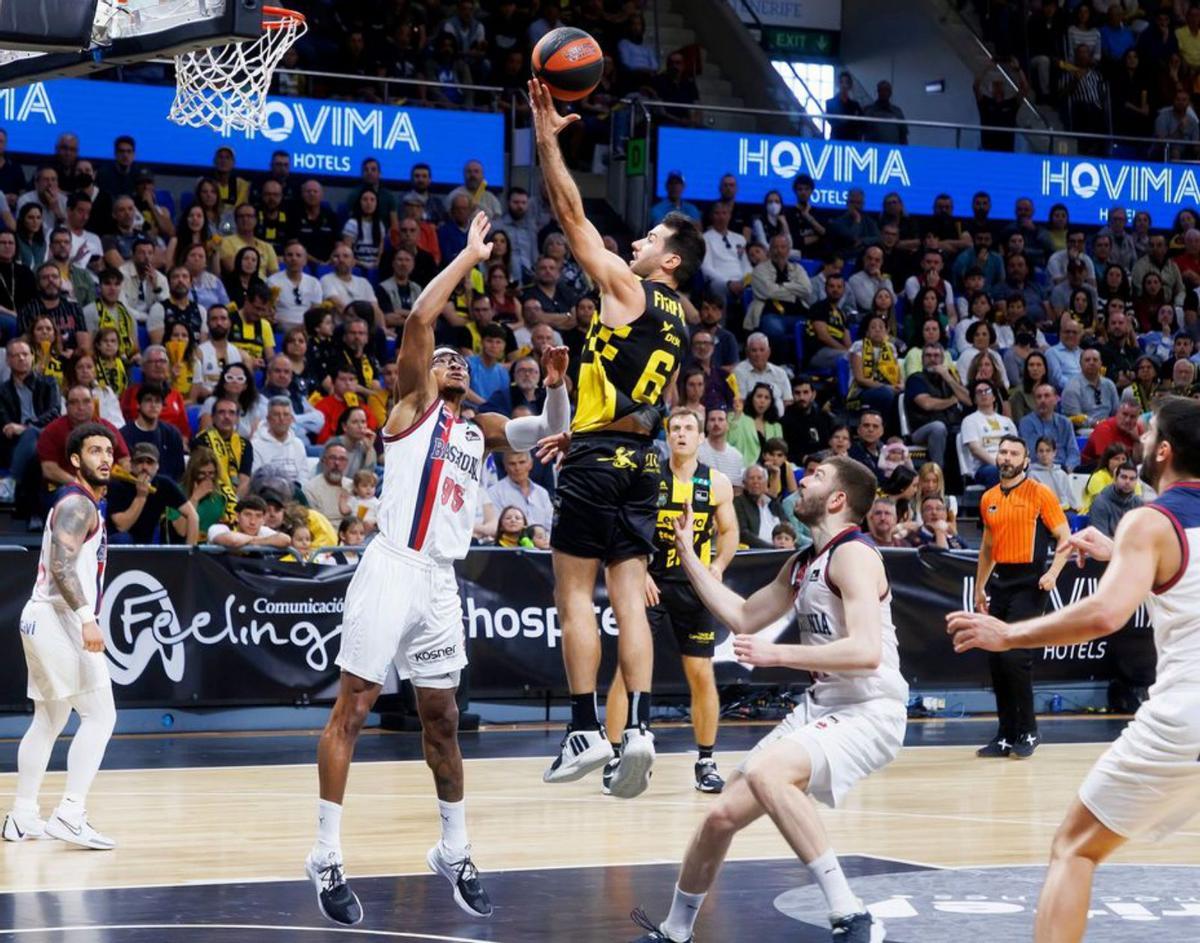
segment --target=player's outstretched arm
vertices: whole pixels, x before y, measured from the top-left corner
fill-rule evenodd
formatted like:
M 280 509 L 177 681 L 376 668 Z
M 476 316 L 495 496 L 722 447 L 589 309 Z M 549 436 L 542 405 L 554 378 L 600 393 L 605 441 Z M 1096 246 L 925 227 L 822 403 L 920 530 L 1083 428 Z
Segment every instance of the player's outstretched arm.
M 695 554 L 694 544 L 693 515 L 690 502 L 681 514 L 674 519 L 675 544 L 682 566 L 692 585 L 707 608 L 736 635 L 757 632 L 786 614 L 792 602 L 793 594 L 789 577 L 794 556 L 789 558 L 773 581 L 746 598 L 725 586 Z
M 406 321 L 397 360 L 398 368 L 398 394 L 402 398 L 431 386 L 430 365 L 434 348 L 434 325 L 453 292 L 474 266 L 490 257 L 491 247 L 486 241 L 490 223 L 484 213 L 478 213 L 472 221 L 469 229 L 467 246 L 434 277 L 417 298 Z
M 734 638 L 734 652 L 741 663 L 757 667 L 777 666 L 801 670 L 826 672 L 875 670 L 879 665 L 882 651 L 882 628 L 879 610 L 881 587 L 886 587 L 886 577 L 882 561 L 873 549 L 855 540 L 842 546 L 830 564 L 827 579 L 840 590 L 844 608 L 847 636 L 824 645 L 784 644 L 772 643 L 756 635 Z
M 547 347 L 542 356 L 543 383 L 547 394 L 542 412 L 538 415 L 509 419 L 498 413 L 487 413 L 477 416 L 477 421 L 483 431 L 487 448 L 502 450 L 529 451 L 547 437 L 563 435 L 570 431 L 571 407 L 566 389 L 565 378 L 569 360 L 568 347 Z
M 69 494 L 58 503 L 53 510 L 51 527 L 50 576 L 64 601 L 81 618 L 85 648 L 89 651 L 103 651 L 103 641 L 96 624 L 94 612 L 86 597 L 76 566 L 77 557 L 96 521 L 96 508 L 82 494 Z
M 564 160 L 557 136 L 561 130 L 579 118 L 578 114 L 560 115 L 546 86 L 540 80 L 532 79 L 528 84 L 535 135 L 543 177 L 553 213 L 561 226 L 573 253 L 582 268 L 607 298 L 619 308 L 640 306 L 642 294 L 639 280 L 621 258 L 605 249 L 600 233 L 586 217 L 581 196 Z
M 1113 543 L 1111 561 L 1093 594 L 1053 613 L 1011 625 L 981 613 L 954 612 L 947 616 L 947 631 L 952 636 L 956 653 L 978 648 L 995 652 L 1018 648 L 1079 644 L 1114 633 L 1127 623 L 1155 586 L 1171 578 L 1181 565 L 1181 553 L 1177 537 L 1169 518 L 1152 508 L 1147 507 L 1134 510 L 1121 519 Z

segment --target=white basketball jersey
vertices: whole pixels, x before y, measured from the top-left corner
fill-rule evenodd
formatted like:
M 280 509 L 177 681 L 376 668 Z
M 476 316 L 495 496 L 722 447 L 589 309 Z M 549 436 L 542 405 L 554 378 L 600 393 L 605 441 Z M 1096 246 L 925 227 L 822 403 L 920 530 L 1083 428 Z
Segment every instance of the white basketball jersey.
M 1156 649 L 1158 654 L 1155 684 L 1149 689 L 1152 696 L 1180 683 L 1192 685 L 1200 684 L 1200 482 L 1189 481 L 1173 485 L 1150 505 L 1167 516 L 1172 522 L 1181 546 L 1182 557 L 1180 571 L 1171 581 L 1155 589 L 1148 601 L 1153 623 Z
M 394 436 L 384 435 L 385 472 L 377 522 L 381 536 L 391 545 L 415 551 L 438 563 L 447 564 L 466 556 L 471 540 L 484 451 L 484 436 L 478 426 L 455 417 L 439 398 L 407 431 Z
M 828 571 L 834 552 L 847 541 L 864 539 L 860 530 L 854 526 L 837 535 L 820 553 L 812 556 L 803 553 L 793 566 L 791 580 L 795 595 L 794 603 L 803 645 L 824 645 L 848 636 L 845 611 L 840 592 L 830 581 Z M 908 685 L 900 671 L 897 639 L 890 606 L 890 591 L 878 602 L 883 642 L 879 668 L 872 670 L 829 673 L 813 672 L 813 684 L 808 693 L 818 705 L 842 706 L 884 699 L 893 699 L 905 704 L 908 696 Z
M 59 502 L 69 494 L 78 493 L 87 498 L 96 509 L 96 521 L 93 529 L 80 549 L 75 560 L 75 570 L 87 603 L 95 613 L 99 612 L 106 559 L 105 501 L 97 502 L 91 495 L 76 485 L 68 485 L 62 492 Z M 73 609 L 63 598 L 50 572 L 51 562 L 52 532 L 55 514 L 58 510 L 57 504 L 51 511 L 45 525 L 36 579 L 31 598 L 33 602 L 49 603 L 64 608 Z

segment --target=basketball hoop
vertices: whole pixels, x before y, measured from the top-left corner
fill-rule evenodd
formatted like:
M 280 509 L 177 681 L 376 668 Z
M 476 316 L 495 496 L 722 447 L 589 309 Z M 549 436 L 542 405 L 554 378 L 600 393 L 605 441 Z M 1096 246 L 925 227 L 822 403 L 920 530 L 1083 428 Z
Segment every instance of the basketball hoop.
M 308 30 L 304 14 L 284 8 L 263 6 L 263 34 L 258 40 L 202 48 L 175 56 L 177 92 L 168 116 L 174 123 L 197 128 L 207 126 L 219 132 L 259 130 L 265 126 L 267 93 L 276 67 L 293 43 Z

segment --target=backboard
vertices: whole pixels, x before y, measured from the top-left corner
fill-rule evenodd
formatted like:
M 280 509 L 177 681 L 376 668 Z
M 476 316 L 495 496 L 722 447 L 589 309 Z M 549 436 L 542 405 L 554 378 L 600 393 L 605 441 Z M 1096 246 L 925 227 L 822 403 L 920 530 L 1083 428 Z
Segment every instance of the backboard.
M 204 47 L 257 38 L 262 35 L 263 0 L 0 0 L 0 87 L 19 85 L 54 77 L 76 75 Z M 74 38 L 89 32 L 86 46 L 75 48 Z M 93 11 L 90 32 L 86 27 L 86 16 Z

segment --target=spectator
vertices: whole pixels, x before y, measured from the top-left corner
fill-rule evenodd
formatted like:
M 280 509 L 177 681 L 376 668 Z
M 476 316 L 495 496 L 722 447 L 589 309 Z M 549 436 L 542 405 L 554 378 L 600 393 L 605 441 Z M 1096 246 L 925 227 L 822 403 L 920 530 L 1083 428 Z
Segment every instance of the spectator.
M 737 394 L 743 396 L 760 382 L 770 386 L 774 394 L 776 412 L 780 415 L 791 402 L 791 381 L 786 371 L 776 364 L 770 363 L 771 348 L 769 339 L 762 333 L 753 333 L 746 340 L 746 359 L 739 362 L 732 371 L 737 384 Z
M 693 406 L 702 417 L 709 407 L 728 409 L 732 407 L 734 398 L 732 386 L 736 381 L 731 380 L 730 375 L 719 368 L 715 361 L 714 343 L 712 334 L 702 329 L 693 330 L 690 341 L 690 354 L 680 386 L 681 393 L 686 391 L 689 376 L 698 377 L 699 396 L 692 401 Z
M 701 462 L 722 472 L 729 478 L 736 492 L 741 492 L 745 466 L 740 452 L 728 442 L 729 421 L 726 410 L 718 408 L 709 408 L 705 417 L 705 441 L 701 443 L 698 452 L 698 457 Z
M 961 429 L 963 448 L 963 474 L 986 488 L 996 485 L 1000 479 L 996 459 L 1001 439 L 1005 436 L 1018 436 L 1018 431 L 1010 419 L 998 411 L 995 389 L 990 383 L 981 381 L 972 386 L 973 401 L 977 409 L 965 417 Z
M 401 196 L 401 204 L 419 204 L 421 208 L 420 220 L 436 225 L 442 223 L 446 217 L 446 208 L 442 198 L 431 190 L 432 179 L 430 165 L 421 161 L 412 165 L 410 172 L 410 189 Z
M 266 416 L 267 406 L 265 398 L 259 394 L 247 365 L 243 362 L 227 366 L 217 383 L 212 395 L 205 400 L 201 406 L 200 429 L 207 429 L 213 422 L 213 410 L 219 401 L 227 398 L 235 400 L 239 407 L 238 431 L 245 440 L 249 441 L 256 427 Z
M 217 464 L 212 452 L 204 446 L 193 446 L 181 482 L 181 490 L 197 513 L 199 535 L 207 535 L 209 528 L 225 516 L 226 506 L 225 498 L 216 486 Z M 186 523 L 177 509 L 167 508 L 165 517 L 170 525 L 167 535 L 171 543 L 179 543 L 181 538 L 186 537 Z
M 1135 398 L 1127 393 L 1120 403 L 1114 415 L 1099 422 L 1092 431 L 1081 453 L 1080 460 L 1083 467 L 1090 469 L 1096 466 L 1110 445 L 1119 444 L 1135 462 L 1141 460 L 1140 421 L 1141 412 Z
M 81 385 L 90 389 L 92 393 L 96 414 L 119 428 L 126 423 L 121 411 L 118 397 L 114 390 L 99 381 L 97 371 L 95 354 L 86 351 L 78 350 L 66 360 L 62 385 L 67 388 L 76 385 Z
M 257 496 L 249 495 L 236 502 L 234 509 L 235 516 L 233 526 L 223 523 L 212 524 L 207 533 L 207 542 L 231 550 L 240 550 L 250 547 L 267 547 L 284 550 L 292 543 L 288 534 L 277 532 L 262 522 L 267 509 L 265 500 Z
M 141 359 L 135 318 L 120 299 L 121 287 L 124 277 L 119 270 L 108 268 L 99 275 L 100 296 L 82 310 L 85 329 L 93 335 L 93 345 L 98 331 L 108 328 L 114 329 L 118 336 L 118 353 L 123 360 L 134 361 Z
M 1111 538 L 1115 533 L 1119 521 L 1127 512 L 1141 506 L 1143 502 L 1141 498 L 1136 492 L 1138 485 L 1138 468 L 1131 462 L 1126 462 L 1118 467 L 1114 480 L 1093 499 L 1088 515 L 1090 524 L 1102 533 Z
M 1050 380 L 1048 363 L 1043 353 L 1030 345 L 1023 345 L 1020 361 L 1013 354 L 1019 348 L 1013 348 L 1005 352 L 1006 371 L 1010 382 L 1010 390 L 1008 400 L 1009 409 L 1008 414 L 1020 429 L 1023 417 L 1034 412 L 1036 407 L 1034 392 L 1037 386 L 1043 382 L 1052 384 Z M 1023 331 L 1021 336 L 1023 341 L 1031 340 L 1029 335 Z M 1033 451 L 1032 445 L 1029 450 L 1031 455 Z
M 796 203 L 785 211 L 785 220 L 797 251 L 807 251 L 818 244 L 826 236 L 826 228 L 817 209 L 812 203 L 812 197 L 815 187 L 815 182 L 811 176 L 803 172 L 794 178 L 792 187 Z
M 57 265 L 60 277 L 60 284 L 67 298 L 82 308 L 95 300 L 95 285 L 92 274 L 80 265 L 73 263 L 71 252 L 71 235 L 68 229 L 61 227 L 52 232 L 49 239 L 49 254 L 47 261 Z
M 1175 29 L 1175 36 L 1180 54 L 1187 67 L 1192 70 L 1200 68 L 1200 9 L 1193 5 L 1188 8 L 1184 24 Z
M 260 185 L 259 194 L 258 219 L 255 231 L 255 235 L 269 244 L 279 258 L 285 249 L 285 240 L 292 227 L 289 208 L 284 205 L 284 186 L 278 181 L 269 177 Z
M 142 383 L 136 397 L 138 412 L 132 421 L 125 424 L 121 429 L 121 436 L 130 450 L 141 444 L 153 445 L 155 449 L 155 470 L 176 482 L 182 478 L 185 466 L 184 441 L 177 428 L 159 421 L 168 391 L 158 384 Z
M 852 379 L 847 399 L 848 408 L 853 412 L 865 406 L 889 417 L 893 416 L 896 394 L 903 391 L 899 359 L 895 346 L 889 338 L 886 320 L 878 315 L 872 314 L 863 321 L 861 338 L 852 344 L 849 354 Z
M 329 263 L 341 230 L 331 209 L 324 204 L 322 184 L 315 180 L 306 180 L 301 188 L 301 205 L 295 221 L 293 231 L 295 236 L 305 248 L 311 261 L 319 266 Z
M 853 77 L 848 71 L 841 71 L 838 76 L 838 90 L 836 95 L 825 102 L 825 115 L 830 116 L 862 117 L 863 108 L 853 96 Z M 866 123 L 859 121 L 840 121 L 829 117 L 828 122 L 830 130 L 829 136 L 831 140 L 857 141 L 863 139 Z
M 235 168 L 235 155 L 233 149 L 225 144 L 217 148 L 214 154 L 211 178 L 216 183 L 220 204 L 226 208 L 235 208 L 248 203 L 250 197 L 251 187 L 249 179 L 237 174 Z
M 90 339 L 86 332 L 86 326 L 81 307 L 63 293 L 57 263 L 47 262 L 37 268 L 37 282 L 38 288 L 36 296 L 19 311 L 16 328 L 20 333 L 29 334 L 36 319 L 43 317 L 49 318 L 56 328 L 64 350 L 73 351 L 78 346 L 88 347 Z
M 440 254 L 443 259 L 453 259 L 466 244 L 467 232 L 471 220 L 475 214 L 471 207 L 469 195 L 461 191 L 447 201 L 449 209 L 448 219 L 438 227 L 438 241 Z
M 130 462 L 132 474 L 138 479 L 137 484 L 113 477 L 108 486 L 106 495 L 108 520 L 120 534 L 127 535 L 127 542 L 143 545 L 163 543 L 162 527 L 168 509 L 175 511 L 177 516 L 171 526 L 186 545 L 195 545 L 199 540 L 199 520 L 195 509 L 171 476 L 159 473 L 159 457 L 157 448 L 151 442 L 142 442 L 132 447 Z
M 338 526 L 344 516 L 341 510 L 343 497 L 348 497 L 352 487 L 351 479 L 345 476 L 348 465 L 348 455 L 344 446 L 336 443 L 327 443 L 322 453 L 319 473 L 306 481 L 303 485 L 302 489 L 309 506 L 323 514 L 334 527 Z
M 875 297 L 879 290 L 884 289 L 895 294 L 891 277 L 883 272 L 884 252 L 879 246 L 871 246 L 862 253 L 862 267 L 847 280 L 845 296 L 847 309 L 861 316 L 873 310 Z
M 333 249 L 331 258 L 334 270 L 321 277 L 320 282 L 325 301 L 331 304 L 336 314 L 341 315 L 349 304 L 359 301 L 370 303 L 373 307 L 377 306 L 374 290 L 368 280 L 354 273 L 354 259 L 350 246 L 340 243 Z
M 311 307 L 322 303 L 323 293 L 319 280 L 304 271 L 309 258 L 302 242 L 296 239 L 290 239 L 283 248 L 284 268 L 269 277 L 266 282 L 274 297 L 275 323 L 283 329 L 303 324 L 304 313 Z
M 1024 74 L 1018 70 L 1020 86 L 1017 94 L 1010 97 L 1006 96 L 1005 82 L 994 66 L 990 66 L 974 80 L 974 89 L 980 124 L 989 130 L 980 132 L 980 148 L 986 151 L 1013 152 L 1015 143 L 1015 130 L 1022 100 L 1028 89 Z M 990 76 L 987 94 L 983 89 L 985 76 Z
M 240 406 L 235 398 L 223 398 L 213 404 L 211 415 L 213 424 L 194 438 L 190 446 L 194 450 L 198 445 L 211 450 L 217 465 L 216 487 L 225 500 L 227 508 L 233 507 L 240 497 L 244 497 L 248 492 L 254 458 L 252 444 L 238 432 Z
M 260 278 L 265 279 L 279 270 L 279 263 L 274 249 L 269 243 L 257 237 L 255 233 L 258 222 L 258 212 L 252 204 L 241 202 L 234 210 L 235 232 L 222 238 L 219 251 L 220 264 L 225 273 L 234 272 L 236 256 L 244 248 L 253 248 L 258 252 L 259 263 L 257 273 Z
M 849 457 L 867 466 L 882 483 L 886 473 L 881 471 L 879 463 L 882 456 L 882 443 L 885 425 L 883 417 L 878 411 L 869 409 L 860 413 L 856 434 L 856 440 L 849 450 Z
M 785 350 L 789 346 L 799 319 L 806 313 L 812 294 L 810 281 L 802 266 L 789 260 L 791 249 L 790 237 L 784 232 L 771 238 L 768 259 L 753 268 L 751 279 L 753 299 L 747 311 L 744 324 L 749 329 L 759 329 Z
M 700 319 L 700 328 L 709 332 L 712 336 L 714 344 L 714 361 L 718 369 L 727 374 L 731 373 L 739 361 L 739 349 L 737 339 L 732 332 L 722 325 L 725 310 L 723 298 L 715 294 L 707 292 L 702 295 L 699 309 Z
M 851 344 L 851 338 L 842 304 L 845 290 L 845 281 L 840 273 L 830 272 L 825 279 L 825 297 L 810 308 L 805 337 L 805 353 L 809 369 L 832 372 L 840 359 L 848 355 Z
M 364 468 L 372 468 L 377 464 L 376 433 L 369 424 L 370 411 L 361 406 L 354 406 L 345 410 L 339 418 L 335 436 L 326 444 L 339 444 L 347 451 L 347 461 L 343 474 L 351 478 Z
M 510 380 L 508 365 L 504 362 L 506 335 L 505 329 L 499 324 L 489 323 L 480 328 L 481 342 L 481 352 L 468 358 L 470 388 L 466 398 L 467 402 L 478 404 L 487 402 L 492 396 L 508 387 Z
M 166 301 L 170 296 L 170 286 L 167 278 L 154 265 L 156 250 L 153 242 L 140 234 L 132 244 L 132 254 L 130 260 L 120 264 L 119 270 L 123 276 L 121 301 L 134 315 L 138 323 L 146 323 L 151 307 L 156 303 Z
M 114 459 L 128 470 L 130 452 L 118 430 L 102 419 L 94 419 L 94 406 L 91 391 L 84 386 L 73 386 L 67 392 L 65 414 L 49 422 L 40 433 L 37 440 L 37 453 L 44 482 L 49 493 L 45 505 L 48 509 L 53 503 L 53 495 L 60 486 L 71 484 L 76 480 L 75 471 L 67 455 L 66 448 L 69 435 L 74 428 L 86 422 L 98 422 L 110 430 L 114 437 Z
M 794 550 L 797 548 L 797 533 L 795 528 L 790 523 L 784 522 L 775 526 L 772 532 L 772 545 L 775 549 Z
M 1183 300 L 1185 288 L 1181 272 L 1173 260 L 1169 257 L 1167 236 L 1156 233 L 1149 237 L 1149 252 L 1137 260 L 1132 269 L 1131 280 L 1136 292 L 1140 292 L 1147 274 L 1153 271 L 1159 275 L 1164 292 L 1172 304 L 1181 305 Z
M 190 277 L 191 283 L 191 298 L 204 310 L 216 305 L 228 306 L 230 299 L 223 281 L 209 267 L 210 256 L 207 249 L 200 245 L 193 245 L 187 250 L 183 263 Z
M 1114 482 L 1119 468 L 1132 460 L 1126 446 L 1118 442 L 1114 442 L 1105 449 L 1098 465 L 1088 478 L 1084 488 L 1079 510 L 1083 514 L 1088 514 L 1095 499 L 1103 490 Z M 1142 493 L 1140 481 L 1134 488 L 1139 497 Z
M 528 523 L 538 524 L 550 530 L 552 524 L 553 510 L 549 491 L 529 478 L 534 464 L 528 452 L 508 451 L 503 454 L 503 466 L 505 474 L 487 490 L 492 504 L 498 507 L 514 506 L 521 510 Z
M 366 188 L 360 192 L 351 212 L 343 227 L 342 240 L 351 247 L 356 263 L 361 269 L 369 274 L 378 270 L 381 251 L 387 229 L 382 221 L 378 195 L 374 189 Z
M 152 345 L 144 351 L 142 356 L 143 382 L 158 384 L 170 390 L 164 403 L 161 420 L 177 428 L 183 436 L 191 436 L 191 431 L 183 398 L 173 387 L 170 362 L 166 349 L 160 345 Z M 127 385 L 121 395 L 121 408 L 126 419 L 131 422 L 137 414 L 137 393 L 142 383 L 132 383 Z
M 229 338 L 242 351 L 242 359 L 251 371 L 260 371 L 275 352 L 275 336 L 269 320 L 271 299 L 271 291 L 263 281 L 257 280 L 250 286 L 243 304 L 230 314 L 231 324 Z
M 965 541 L 955 533 L 949 520 L 945 500 L 941 495 L 929 494 L 920 501 L 921 525 L 908 537 L 908 545 L 916 547 L 932 547 L 945 550 L 953 549 L 958 550 L 968 549 Z
M 1056 445 L 1050 438 L 1039 438 L 1027 472 L 1028 476 L 1048 487 L 1053 492 L 1064 510 L 1072 507 L 1073 500 L 1070 480 L 1062 465 L 1056 461 Z
M 827 240 L 839 249 L 854 255 L 861 253 L 866 247 L 878 243 L 880 235 L 878 226 L 874 218 L 864 213 L 865 196 L 860 188 L 850 188 L 847 194 L 845 212 L 831 219 L 827 228 Z
M 484 167 L 481 162 L 475 159 L 466 160 L 463 169 L 463 184 L 450 191 L 446 200 L 451 205 L 457 196 L 464 195 L 468 197 L 470 212 L 472 219 L 477 211 L 483 211 L 492 222 L 500 219 L 504 212 L 497 197 L 487 189 Z
M 873 503 L 866 517 L 869 539 L 878 547 L 905 547 L 909 545 L 897 532 L 898 517 L 896 503 L 889 497 L 877 497 Z
M 706 249 L 702 266 L 702 271 L 709 290 L 735 303 L 739 303 L 751 269 L 746 250 L 746 242 L 742 235 L 729 229 L 732 212 L 730 204 L 719 201 L 710 209 L 710 226 L 704 233 Z
M 1038 442 L 1044 438 L 1055 446 L 1055 462 L 1071 473 L 1080 465 L 1080 452 L 1072 423 L 1067 417 L 1057 412 L 1059 397 L 1052 384 L 1044 382 L 1035 385 L 1033 394 L 1036 410 L 1022 418 L 1018 427 L 1021 437 L 1026 442 L 1030 455 L 1036 454 Z
M 1093 347 L 1083 351 L 1080 357 L 1080 374 L 1067 383 L 1063 392 L 1062 410 L 1072 421 L 1076 427 L 1092 427 L 1116 413 L 1120 399 L 1115 383 L 1102 375 L 1102 360 L 1100 351 Z
M 659 224 L 668 213 L 678 212 L 699 223 L 702 218 L 701 212 L 697 206 L 683 199 L 683 193 L 686 184 L 683 175 L 677 171 L 669 171 L 665 181 L 666 197 L 651 207 L 648 219 L 648 226 L 653 227 Z
M 1003 378 L 1000 382 L 1006 382 L 1006 372 L 1002 358 L 993 348 L 997 342 L 997 334 L 993 323 L 989 320 L 978 320 L 966 329 L 965 338 L 968 345 L 959 356 L 956 366 L 959 377 L 969 378 L 971 369 L 977 358 L 991 359 L 998 378 Z
M 1046 354 L 1051 380 L 1059 390 L 1065 390 L 1067 385 L 1081 374 L 1083 352 L 1080 346 L 1083 335 L 1084 326 L 1069 313 L 1062 315 L 1059 332 L 1060 342 L 1047 349 Z
M 761 451 L 768 440 L 782 438 L 782 430 L 772 388 L 769 383 L 757 382 L 744 398 L 744 406 L 735 401 L 734 419 L 730 421 L 727 434 L 729 443 L 741 453 L 744 466 L 748 467 L 758 462 Z
M 151 305 L 146 318 L 147 333 L 152 344 L 161 344 L 175 324 L 183 324 L 187 329 L 189 339 L 194 343 L 198 343 L 202 333 L 206 312 L 191 296 L 191 275 L 185 266 L 175 266 L 168 273 L 168 297 Z
M 1141 355 L 1141 351 L 1137 343 L 1136 335 L 1124 310 L 1124 305 L 1115 299 L 1108 305 L 1107 334 L 1107 341 L 1099 347 L 1106 376 L 1112 379 L 1119 389 L 1123 389 L 1133 382 L 1136 362 Z
M 253 449 L 252 479 L 257 479 L 264 476 L 281 478 L 287 481 L 293 489 L 299 488 L 307 476 L 308 465 L 305 445 L 296 435 L 293 428 L 295 420 L 291 402 L 286 396 L 275 396 L 268 401 L 266 421 L 259 424 L 250 439 Z
M 35 298 L 37 290 L 37 281 L 32 270 L 17 257 L 17 240 L 12 232 L 0 232 L 0 329 L 6 337 L 16 336 L 17 313 Z
M 202 400 L 212 393 L 225 370 L 230 364 L 242 364 L 243 356 L 241 350 L 229 338 L 232 322 L 226 307 L 218 305 L 210 309 L 207 313 L 208 339 L 196 347 L 193 365 L 193 398 Z
M 802 463 L 805 457 L 819 451 L 827 441 L 833 427 L 832 417 L 820 407 L 816 400 L 816 389 L 810 380 L 803 378 L 796 380 L 793 388 L 794 402 L 786 408 L 781 421 L 784 439 L 788 444 L 788 458 L 796 464 Z
M 628 92 L 642 91 L 652 98 L 654 78 L 659 69 L 658 54 L 654 44 L 645 42 L 645 22 L 641 13 L 635 11 L 627 20 L 625 37 L 617 43 L 617 60 L 622 80 L 623 91 Z
M 7 362 L 9 377 L 0 386 L 0 460 L 16 482 L 15 502 L 18 516 L 28 519 L 33 515 L 37 489 L 38 466 L 34 461 L 39 449 L 39 434 L 59 416 L 62 408 L 59 387 L 53 380 L 33 373 L 33 356 L 29 343 L 20 337 L 9 341 L 7 347 Z
M 753 549 L 769 549 L 773 547 L 773 530 L 784 518 L 783 508 L 778 500 L 770 497 L 768 490 L 769 476 L 763 466 L 755 464 L 746 468 L 744 475 L 744 490 L 734 497 L 733 504 L 739 530 L 739 543 Z
M 873 122 L 865 125 L 866 139 L 879 143 L 906 145 L 908 141 L 908 127 L 903 122 L 905 118 L 903 111 L 892 102 L 892 84 L 885 80 L 877 82 L 877 99 L 862 110 L 865 118 L 880 119 L 878 123 Z

